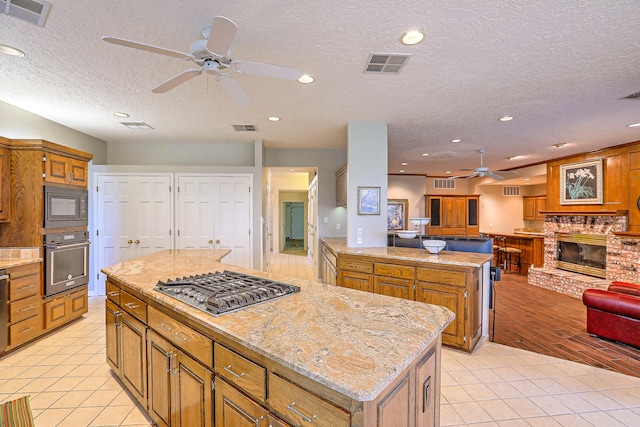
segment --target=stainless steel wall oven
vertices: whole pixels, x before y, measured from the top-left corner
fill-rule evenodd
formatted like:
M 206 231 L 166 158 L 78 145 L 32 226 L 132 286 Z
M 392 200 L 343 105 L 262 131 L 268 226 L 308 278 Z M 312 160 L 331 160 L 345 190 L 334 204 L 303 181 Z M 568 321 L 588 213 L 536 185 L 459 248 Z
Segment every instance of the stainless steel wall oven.
M 76 232 L 53 234 L 45 235 L 44 254 L 45 252 L 45 298 L 70 289 L 81 286 L 89 282 L 89 250 L 90 242 L 88 236 L 88 232 Z

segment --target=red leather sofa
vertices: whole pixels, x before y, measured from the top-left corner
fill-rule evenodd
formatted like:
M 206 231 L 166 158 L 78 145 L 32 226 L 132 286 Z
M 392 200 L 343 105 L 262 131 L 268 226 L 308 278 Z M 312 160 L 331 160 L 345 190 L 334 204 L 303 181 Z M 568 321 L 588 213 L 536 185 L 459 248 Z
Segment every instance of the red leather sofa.
M 588 289 L 583 292 L 582 301 L 587 308 L 587 332 L 591 334 L 640 348 L 640 284 L 621 282 L 612 282 L 606 290 Z

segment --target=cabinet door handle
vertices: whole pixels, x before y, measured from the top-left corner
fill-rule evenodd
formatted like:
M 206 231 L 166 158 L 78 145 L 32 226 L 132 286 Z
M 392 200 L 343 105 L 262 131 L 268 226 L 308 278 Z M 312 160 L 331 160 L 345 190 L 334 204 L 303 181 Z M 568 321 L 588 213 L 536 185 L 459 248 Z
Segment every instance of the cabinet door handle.
M 25 285 L 21 287 L 16 290 L 20 291 L 26 290 L 34 288 L 34 285 Z
M 119 317 L 122 316 L 122 312 L 118 311 L 114 311 L 116 312 L 113 312 L 114 318 L 114 325 L 118 328 L 122 328 L 122 324 L 119 321 Z
M 180 372 L 178 370 L 174 368 L 174 361 L 178 354 L 172 351 L 171 350 L 168 354 L 169 360 L 169 368 L 168 372 L 172 375 L 176 375 Z
M 297 404 L 293 401 L 291 404 L 287 405 L 287 409 L 288 409 L 294 413 L 299 416 L 305 421 L 308 423 L 312 423 L 314 419 L 318 418 L 315 414 L 310 417 L 304 414 L 294 406 Z
M 120 295 L 119 292 L 110 291 L 106 293 L 108 294 L 106 295 L 113 297 L 119 296 Z
M 166 332 L 168 332 L 172 330 L 172 327 L 167 326 L 163 323 L 161 323 L 157 325 L 158 328 Z
M 424 413 L 429 405 L 431 401 L 431 376 L 430 376 L 424 381 L 423 386 L 423 405 L 422 412 Z
M 180 337 L 180 332 L 175 332 L 177 333 L 172 334 L 172 338 L 173 337 L 182 342 L 184 342 L 188 340 L 188 337 L 183 337 L 185 338 Z
M 24 307 L 19 309 L 20 312 L 24 312 L 32 310 L 37 307 L 33 305 L 28 305 L 30 306 Z
M 20 333 L 25 333 L 30 331 L 34 329 L 34 327 L 32 326 L 30 326 L 24 329 L 20 330 Z
M 132 302 L 128 302 L 130 303 L 126 303 L 125 306 L 133 310 L 137 308 L 141 306 Z
M 237 373 L 232 370 L 232 365 L 229 365 L 223 368 L 223 369 L 231 374 L 237 378 L 241 378 L 245 376 L 245 374 L 244 372 L 240 374 Z

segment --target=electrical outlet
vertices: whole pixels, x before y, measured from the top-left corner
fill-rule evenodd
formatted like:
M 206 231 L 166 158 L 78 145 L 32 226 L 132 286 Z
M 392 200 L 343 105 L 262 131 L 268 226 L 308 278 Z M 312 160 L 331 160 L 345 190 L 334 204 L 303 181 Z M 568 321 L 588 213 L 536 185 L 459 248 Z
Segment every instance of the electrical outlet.
M 361 245 L 363 242 L 362 236 L 361 235 L 357 237 L 357 244 Z
M 357 231 L 357 236 L 361 238 L 363 235 L 363 230 L 362 228 L 358 228 Z
M 340 223 L 336 223 L 336 230 L 340 230 L 341 226 L 340 227 Z
M 323 222 L 326 224 L 328 224 L 329 220 L 329 218 L 325 216 L 324 218 L 323 216 Z

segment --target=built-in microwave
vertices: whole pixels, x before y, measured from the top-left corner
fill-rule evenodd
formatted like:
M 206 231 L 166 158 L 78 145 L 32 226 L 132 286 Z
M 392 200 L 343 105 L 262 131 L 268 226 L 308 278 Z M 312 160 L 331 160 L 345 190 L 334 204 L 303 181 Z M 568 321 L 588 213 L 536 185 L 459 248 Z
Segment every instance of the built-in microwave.
M 88 224 L 88 190 L 63 187 L 49 186 L 44 186 L 44 228 L 75 227 L 86 227 Z

